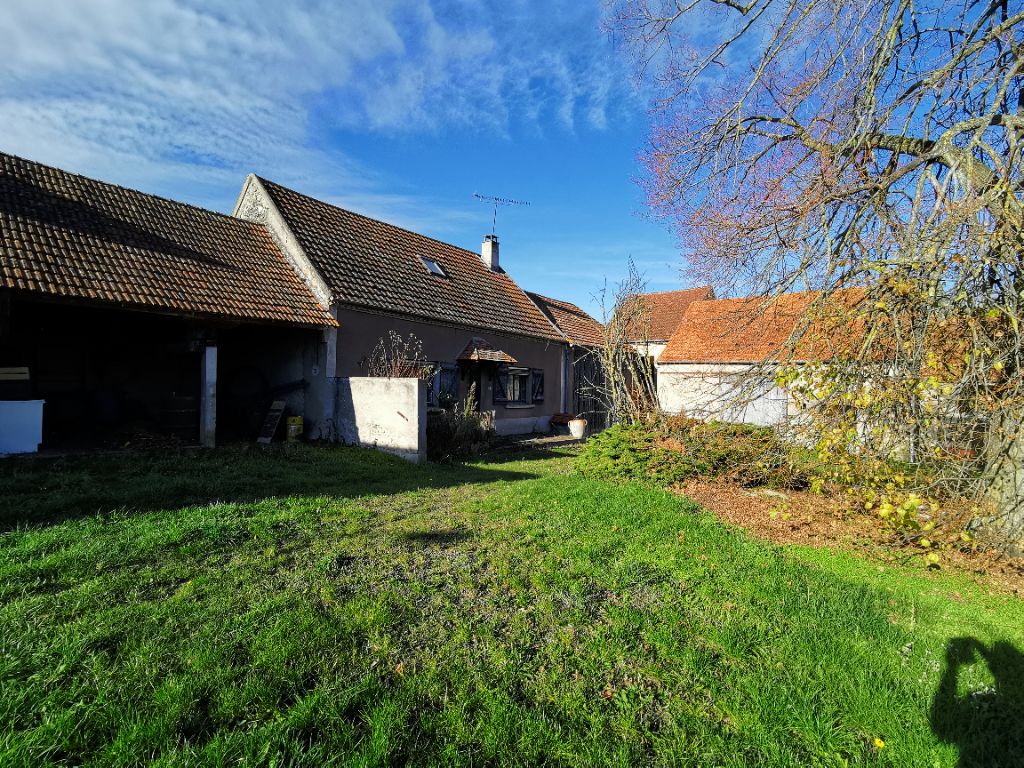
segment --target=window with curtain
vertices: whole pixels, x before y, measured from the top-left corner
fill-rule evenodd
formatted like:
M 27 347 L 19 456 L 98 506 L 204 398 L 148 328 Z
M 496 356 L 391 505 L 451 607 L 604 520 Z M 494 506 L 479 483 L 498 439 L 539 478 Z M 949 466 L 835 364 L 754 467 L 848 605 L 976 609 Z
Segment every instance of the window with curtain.
M 543 402 L 544 396 L 544 373 L 543 369 L 507 366 L 501 366 L 494 377 L 493 398 L 494 403 L 510 405 L 531 405 Z

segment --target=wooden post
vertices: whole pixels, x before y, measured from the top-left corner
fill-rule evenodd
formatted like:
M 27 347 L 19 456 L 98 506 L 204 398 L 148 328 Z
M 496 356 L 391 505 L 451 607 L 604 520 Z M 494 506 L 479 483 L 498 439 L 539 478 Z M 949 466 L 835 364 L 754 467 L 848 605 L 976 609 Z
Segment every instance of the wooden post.
M 562 413 L 568 412 L 569 408 L 570 366 L 569 360 L 571 353 L 571 348 L 566 344 L 562 345 L 560 360 L 560 376 L 561 404 L 560 409 Z
M 200 439 L 201 446 L 213 448 L 216 444 L 216 400 L 217 378 L 217 346 L 209 344 L 203 348 L 201 363 Z

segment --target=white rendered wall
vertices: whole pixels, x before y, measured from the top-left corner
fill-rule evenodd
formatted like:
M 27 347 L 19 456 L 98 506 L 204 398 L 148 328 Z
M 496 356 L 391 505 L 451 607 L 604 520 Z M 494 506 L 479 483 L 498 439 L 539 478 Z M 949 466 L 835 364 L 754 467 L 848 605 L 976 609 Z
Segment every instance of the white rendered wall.
M 632 347 L 640 354 L 649 357 L 656 361 L 667 346 L 667 341 L 651 341 L 647 342 L 634 342 Z
M 345 443 L 374 448 L 397 455 L 412 462 L 420 463 L 426 460 L 426 438 L 427 404 L 426 382 L 419 379 L 405 378 L 352 377 L 339 379 L 336 412 L 340 437 Z
M 746 364 L 702 364 L 667 363 L 658 365 L 657 381 L 659 404 L 666 413 L 691 416 L 695 418 L 768 426 L 776 426 L 786 423 L 795 411 L 795 406 L 786 390 L 775 385 L 765 386 L 753 392 L 744 387 L 744 376 L 754 367 Z

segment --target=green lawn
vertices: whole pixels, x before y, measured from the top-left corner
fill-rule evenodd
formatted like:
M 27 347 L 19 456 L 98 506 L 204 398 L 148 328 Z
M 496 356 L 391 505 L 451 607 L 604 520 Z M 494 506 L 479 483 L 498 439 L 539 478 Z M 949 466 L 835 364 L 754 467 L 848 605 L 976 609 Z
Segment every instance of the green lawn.
M 387 456 L 363 450 L 299 446 L 0 463 L 0 765 L 248 764 L 777 765 L 1024 765 L 1024 604 L 1019 598 L 987 594 L 962 578 L 876 564 L 848 554 L 780 548 L 752 540 L 678 497 L 642 486 L 605 484 L 573 475 L 566 455 L 520 454 L 460 467 L 414 467 Z

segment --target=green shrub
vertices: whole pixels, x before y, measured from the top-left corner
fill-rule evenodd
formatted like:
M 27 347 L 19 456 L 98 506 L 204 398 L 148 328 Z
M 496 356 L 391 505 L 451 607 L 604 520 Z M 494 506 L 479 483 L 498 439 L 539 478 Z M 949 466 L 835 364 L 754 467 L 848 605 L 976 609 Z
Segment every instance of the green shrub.
M 615 425 L 590 439 L 577 459 L 577 469 L 586 476 L 622 480 L 635 479 L 662 485 L 673 485 L 694 476 L 724 477 L 746 486 L 767 486 L 781 488 L 806 488 L 816 469 L 803 451 L 786 443 L 770 428 L 672 418 L 646 423 Z
M 974 537 L 966 528 L 967 521 L 977 516 L 977 509 L 970 509 L 964 499 L 926 497 L 908 490 L 927 478 L 928 467 L 913 467 L 894 461 L 866 461 L 855 455 L 846 456 L 842 463 L 828 462 L 815 451 L 787 443 L 772 428 L 699 421 L 681 418 L 666 418 L 646 423 L 616 425 L 591 438 L 576 458 L 576 468 L 583 476 L 622 481 L 635 480 L 667 488 L 693 477 L 724 478 L 746 487 L 826 491 L 840 498 L 848 511 L 871 515 L 894 534 L 894 542 L 915 547 L 934 566 L 942 560 L 938 550 L 974 547 Z
M 577 469 L 585 476 L 603 479 L 630 480 L 645 480 L 660 484 L 670 484 L 680 482 L 696 472 L 690 456 L 660 447 L 658 434 L 652 426 L 647 424 L 617 424 L 590 438 L 576 460 Z

